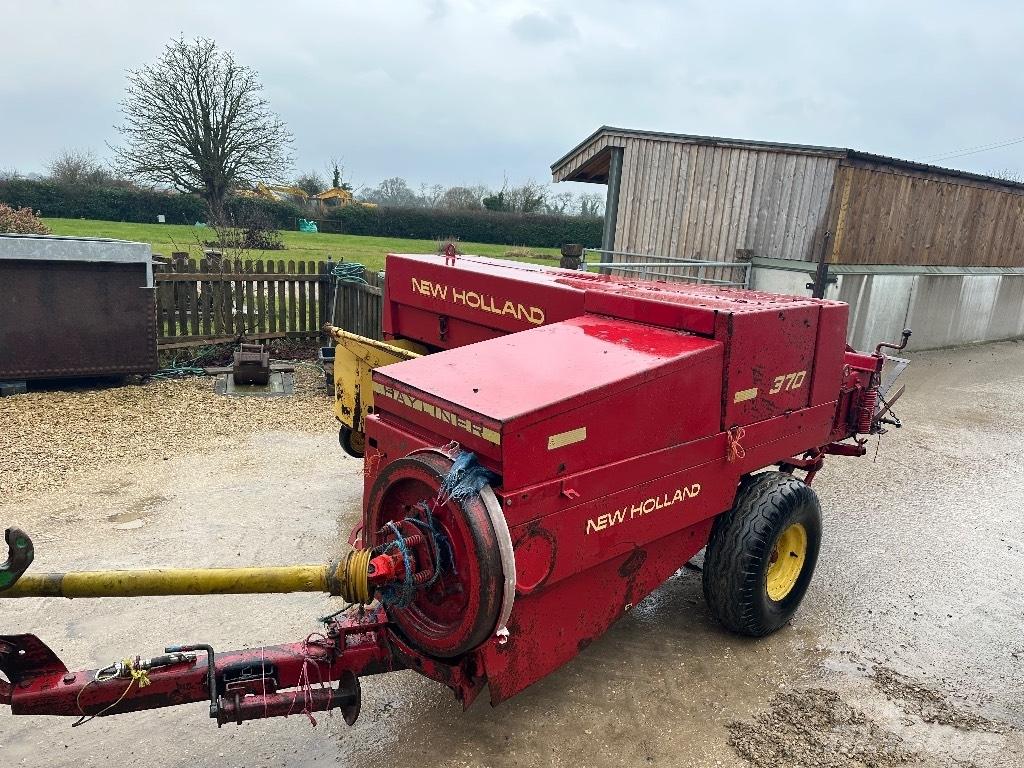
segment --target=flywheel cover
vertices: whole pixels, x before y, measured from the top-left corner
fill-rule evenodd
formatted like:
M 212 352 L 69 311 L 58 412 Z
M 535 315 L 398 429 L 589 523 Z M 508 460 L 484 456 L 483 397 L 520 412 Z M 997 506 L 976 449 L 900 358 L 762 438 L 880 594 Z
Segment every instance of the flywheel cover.
M 441 451 L 423 450 L 390 463 L 380 471 L 367 499 L 369 541 L 371 548 L 380 544 L 387 538 L 380 531 L 386 524 L 415 514 L 420 501 L 429 504 L 451 555 L 437 582 L 429 587 L 418 589 L 412 602 L 406 606 L 386 605 L 388 615 L 409 643 L 422 652 L 445 659 L 458 656 L 477 648 L 497 629 L 503 626 L 511 609 L 504 549 L 511 551 L 511 539 L 493 491 L 488 487 L 461 502 L 449 499 L 443 504 L 437 504 L 438 491 L 453 463 L 452 458 Z M 511 563 L 512 587 L 514 595 L 514 559 Z M 502 520 L 496 524 L 495 509 Z

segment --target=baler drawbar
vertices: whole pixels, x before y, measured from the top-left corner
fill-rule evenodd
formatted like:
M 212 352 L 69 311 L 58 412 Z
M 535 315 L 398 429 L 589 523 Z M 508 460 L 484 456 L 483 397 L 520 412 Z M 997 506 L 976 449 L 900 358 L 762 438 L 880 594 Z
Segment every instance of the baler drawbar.
M 36 574 L 27 572 L 35 556 L 30 536 L 16 528 L 7 529 L 8 560 L 0 564 L 0 599 L 317 592 L 342 598 L 346 606 L 321 619 L 322 629 L 297 642 L 217 653 L 207 643 L 174 644 L 152 658 L 130 655 L 99 670 L 72 671 L 34 634 L 0 636 L 0 701 L 16 714 L 96 717 L 207 700 L 218 724 L 287 715 L 338 709 L 350 725 L 360 712 L 362 677 L 409 667 L 447 686 L 467 708 L 486 685 L 495 705 L 565 664 L 706 546 L 702 577 L 709 610 L 728 630 L 755 637 L 783 627 L 799 606 L 813 574 L 821 536 L 821 510 L 811 484 L 828 455 L 862 456 L 869 436 L 901 424 L 891 408 L 903 391 L 892 387 L 907 361 L 882 353 L 905 348 L 909 335 L 864 354 L 845 345 L 848 308 L 841 302 L 680 283 L 634 281 L 448 253 L 437 255 L 388 255 L 381 343 L 329 328 L 348 357 L 335 369 L 336 405 L 344 448 L 364 461 L 362 519 L 344 556 L 320 564 L 256 568 L 165 569 Z

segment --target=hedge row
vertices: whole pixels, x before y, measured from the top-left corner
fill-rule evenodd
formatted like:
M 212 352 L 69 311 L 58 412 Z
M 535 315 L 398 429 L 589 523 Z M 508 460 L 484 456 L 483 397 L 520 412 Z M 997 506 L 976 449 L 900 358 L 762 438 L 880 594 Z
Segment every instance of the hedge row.
M 437 209 L 348 206 L 322 214 L 311 214 L 292 204 L 241 198 L 233 198 L 227 209 L 241 221 L 247 220 L 254 209 L 282 229 L 293 230 L 299 217 L 321 219 L 321 231 L 361 235 L 424 239 L 458 238 L 462 241 L 542 247 L 556 247 L 571 242 L 595 248 L 601 244 L 602 220 L 598 218 L 480 211 L 457 211 Z M 20 179 L 0 180 L 0 201 L 15 208 L 28 207 L 47 217 L 76 218 L 148 223 L 156 223 L 158 214 L 164 215 L 167 223 L 190 224 L 206 219 L 205 204 L 198 196 L 115 187 L 104 188 Z
M 77 218 L 144 223 L 156 223 L 158 215 L 163 214 L 167 223 L 192 224 L 206 219 L 206 206 L 203 200 L 194 195 L 141 190 L 129 187 L 96 187 L 78 184 L 63 184 L 47 181 L 12 179 L 0 181 L 0 201 L 15 207 L 28 207 L 40 212 L 44 217 Z M 281 228 L 291 229 L 295 227 L 296 217 L 303 215 L 297 206 L 269 201 L 235 198 L 228 202 L 229 213 L 241 216 L 255 209 L 265 214 Z
M 349 234 L 421 239 L 439 239 L 455 237 L 463 241 L 541 247 L 558 247 L 565 243 L 581 243 L 588 247 L 600 247 L 602 235 L 602 219 L 589 217 L 525 214 L 485 211 L 458 211 L 441 209 L 347 206 L 328 213 L 323 231 L 339 231 Z

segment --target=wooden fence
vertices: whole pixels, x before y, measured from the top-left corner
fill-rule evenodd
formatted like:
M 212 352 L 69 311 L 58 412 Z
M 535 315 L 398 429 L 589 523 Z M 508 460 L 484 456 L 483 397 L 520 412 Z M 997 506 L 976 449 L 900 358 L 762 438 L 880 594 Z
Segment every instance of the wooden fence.
M 186 259 L 177 259 L 171 263 L 154 267 L 157 312 L 158 348 L 165 349 L 231 342 L 243 335 L 250 340 L 317 337 L 327 321 L 356 333 L 376 338 L 381 338 L 380 320 L 383 291 L 377 273 L 362 271 L 365 284 L 357 279 L 338 280 L 331 274 L 335 264 L 329 261 L 257 260 L 190 261 Z
M 367 283 L 340 281 L 336 283 L 336 291 L 332 297 L 332 306 L 329 311 L 333 324 L 351 332 L 374 339 L 383 339 L 381 325 L 383 298 L 383 273 L 372 272 L 364 269 L 363 278 Z

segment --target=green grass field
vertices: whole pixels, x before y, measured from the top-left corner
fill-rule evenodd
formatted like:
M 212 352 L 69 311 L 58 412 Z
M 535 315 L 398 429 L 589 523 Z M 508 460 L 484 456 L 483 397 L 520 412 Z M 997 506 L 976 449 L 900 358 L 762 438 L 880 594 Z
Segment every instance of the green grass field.
M 334 234 L 309 234 L 292 231 L 281 231 L 285 250 L 267 251 L 247 251 L 244 257 L 255 259 L 314 260 L 357 261 L 372 270 L 382 270 L 386 253 L 434 253 L 438 250 L 436 241 Z M 202 255 L 202 241 L 214 238 L 212 230 L 185 225 L 128 223 L 78 219 L 46 218 L 45 222 L 55 235 L 113 238 L 150 243 L 154 253 L 167 256 L 176 251 L 188 251 L 196 260 Z M 460 250 L 465 254 L 514 259 L 531 263 L 558 264 L 558 249 L 472 243 L 460 243 Z M 525 254 L 538 254 L 532 258 Z

